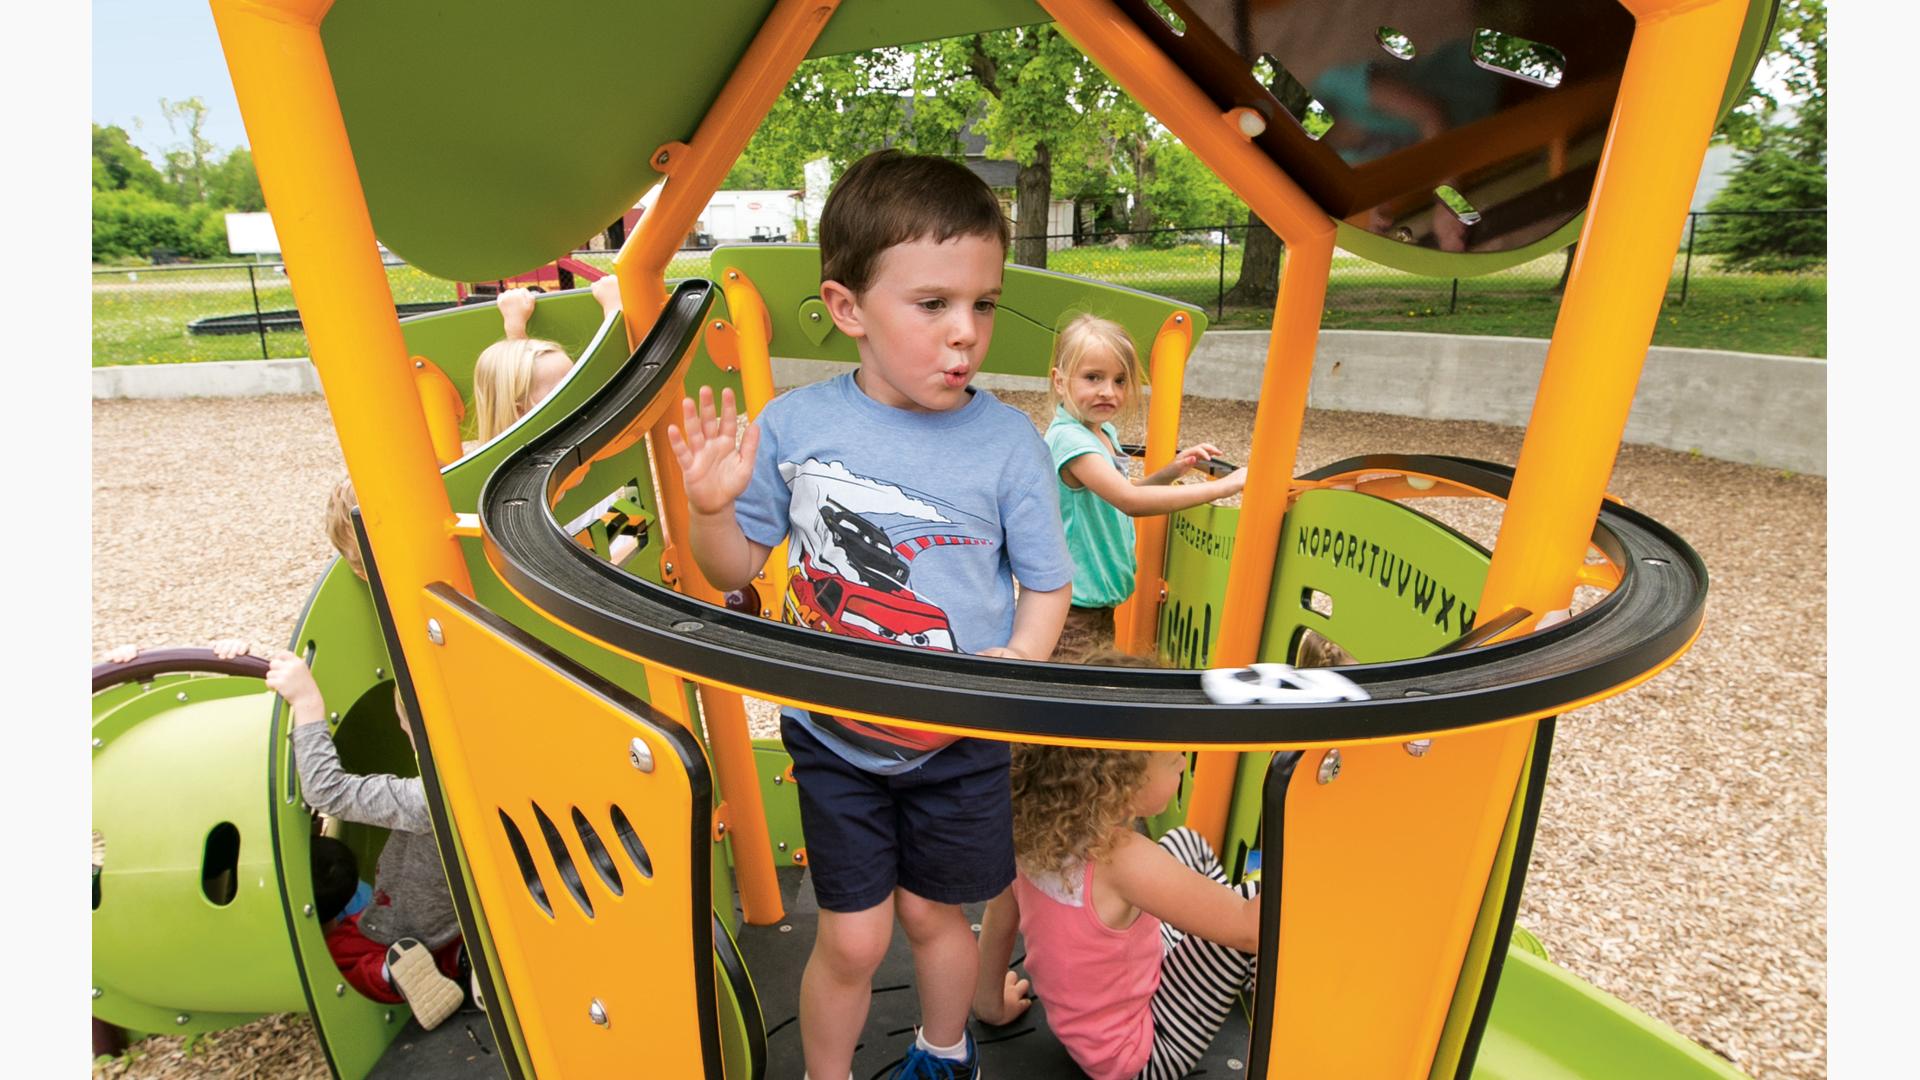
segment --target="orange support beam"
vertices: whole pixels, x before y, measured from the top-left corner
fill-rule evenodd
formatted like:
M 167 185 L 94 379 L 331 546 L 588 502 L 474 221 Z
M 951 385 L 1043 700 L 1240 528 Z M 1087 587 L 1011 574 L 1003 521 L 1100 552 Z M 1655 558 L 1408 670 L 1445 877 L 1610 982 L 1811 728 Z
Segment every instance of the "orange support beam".
M 318 28 L 331 0 L 215 0 L 211 5 L 267 204 L 274 209 L 285 262 L 303 315 L 311 351 L 407 657 L 431 737 L 450 721 L 445 696 L 424 656 L 430 648 L 421 600 L 425 586 L 443 581 L 470 595 L 472 584 L 453 528 L 456 519 L 449 502 L 363 194 Z

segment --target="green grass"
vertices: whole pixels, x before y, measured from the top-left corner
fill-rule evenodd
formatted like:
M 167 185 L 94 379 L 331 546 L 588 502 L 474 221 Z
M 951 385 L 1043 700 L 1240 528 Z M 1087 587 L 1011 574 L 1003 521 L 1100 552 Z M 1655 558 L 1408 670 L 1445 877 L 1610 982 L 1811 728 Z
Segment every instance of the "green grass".
M 1328 288 L 1324 327 L 1549 338 L 1560 305 L 1556 287 L 1565 257 L 1555 254 L 1497 274 L 1460 280 L 1457 303 L 1452 300 L 1453 280 L 1405 274 L 1346 255 L 1336 256 Z M 98 365 L 260 359 L 258 335 L 202 336 L 187 333 L 187 323 L 204 316 L 248 314 L 254 305 L 244 268 L 128 269 L 93 275 L 93 364 Z M 1712 257 L 1696 256 L 1685 305 L 1679 304 L 1679 261 L 1653 336 L 1653 344 L 1815 357 L 1826 355 L 1826 276 L 1721 273 Z M 1050 252 L 1048 268 L 1152 292 L 1214 311 L 1223 270 L 1218 246 L 1193 243 L 1165 249 L 1090 246 Z M 454 285 L 406 266 L 392 266 L 387 273 L 397 303 L 454 299 Z M 269 266 L 255 269 L 262 311 L 294 308 L 288 279 Z M 1225 329 L 1257 329 L 1269 325 L 1271 309 L 1229 307 L 1213 325 Z M 305 356 L 309 350 L 303 333 L 268 333 L 267 350 L 272 357 Z M 705 253 L 693 253 L 672 263 L 668 276 L 697 275 L 708 265 Z M 1229 289 L 1238 276 L 1240 247 L 1227 247 L 1223 276 Z M 610 268 L 612 255 L 592 254 L 582 260 Z
M 187 325 L 202 317 L 251 314 L 255 303 L 245 267 L 210 267 L 191 269 L 134 268 L 92 275 L 93 365 L 143 364 L 262 359 L 259 334 L 193 335 Z M 456 299 L 452 284 L 431 277 L 409 266 L 390 266 L 387 275 L 397 303 Z M 292 285 L 275 267 L 260 266 L 253 271 L 262 312 L 294 309 Z M 265 340 L 270 357 L 306 357 L 308 348 L 304 332 L 268 332 Z

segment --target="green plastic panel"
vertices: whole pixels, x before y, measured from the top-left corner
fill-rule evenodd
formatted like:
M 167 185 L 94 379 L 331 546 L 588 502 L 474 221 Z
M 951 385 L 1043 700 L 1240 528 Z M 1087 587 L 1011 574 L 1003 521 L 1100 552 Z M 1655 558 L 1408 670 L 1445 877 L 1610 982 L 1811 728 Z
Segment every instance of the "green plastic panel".
M 1228 573 L 1240 509 L 1204 504 L 1169 515 L 1167 547 L 1163 573 L 1168 593 L 1161 607 L 1156 638 L 1162 663 L 1170 667 L 1203 668 L 1211 666 L 1211 655 L 1218 642 L 1220 619 L 1225 599 Z
M 1175 312 L 1185 312 L 1192 321 L 1196 345 L 1209 323 L 1204 311 L 1160 296 L 1071 275 L 1008 264 L 993 339 L 981 370 L 989 373 L 1044 377 L 1049 369 L 1056 328 L 1073 315 L 1086 310 L 1122 324 L 1133 338 L 1144 364 L 1161 325 Z M 717 247 L 711 259 L 713 280 L 723 280 L 727 270 L 740 269 L 760 294 L 772 319 L 771 352 L 777 357 L 858 362 L 854 341 L 832 328 L 819 301 L 820 263 L 817 244 L 758 245 Z
M 105 837 L 106 859 L 100 878 L 100 904 L 91 915 L 93 1014 L 108 1023 L 134 1030 L 195 1034 L 232 1026 L 260 1014 L 305 1009 L 298 974 L 286 942 L 284 913 L 275 881 L 268 798 L 261 775 L 272 733 L 268 720 L 272 699 L 258 679 L 216 675 L 172 683 L 167 689 L 126 701 L 94 724 L 92 825 Z M 209 836 L 225 823 L 238 832 L 238 850 L 230 881 L 208 885 L 201 880 Z
M 1350 491 L 1317 490 L 1301 493 L 1284 521 L 1258 658 L 1266 662 L 1292 662 L 1302 630 L 1311 630 L 1341 646 L 1361 664 L 1427 655 L 1470 630 L 1490 556 L 1476 543 L 1413 509 L 1391 501 Z M 1228 864 L 1237 866 L 1257 842 L 1266 755 L 1245 755 L 1234 786 L 1223 848 Z M 1313 592 L 1331 603 L 1331 616 L 1313 610 Z
M 1315 490 L 1300 495 L 1284 522 L 1260 651 L 1261 659 L 1285 662 L 1292 657 L 1298 632 L 1309 628 L 1340 645 L 1362 663 L 1383 662 L 1425 655 L 1470 631 L 1490 556 L 1483 548 L 1442 524 L 1398 503 L 1351 491 Z M 1316 591 L 1331 600 L 1331 616 L 1312 611 L 1307 593 Z
M 1503 974 L 1473 1073 L 1474 1080 L 1611 1080 L 1627 1076 L 1639 1080 L 1731 1080 L 1745 1075 L 1721 1058 L 1684 1038 L 1670 1027 L 1642 1013 L 1517 945 L 1508 949 Z
M 539 297 L 528 331 L 536 336 L 549 336 L 568 348 L 578 361 L 568 378 L 522 420 L 442 471 L 454 511 L 475 513 L 486 478 L 514 451 L 576 411 L 625 364 L 630 355 L 621 319 L 603 321 L 598 303 L 582 289 Z M 507 589 L 486 561 L 483 543 L 466 539 L 462 543 L 478 600 L 546 643 L 638 695 L 646 697 L 644 669 L 638 663 L 614 655 L 548 622 Z M 491 305 L 453 310 L 408 320 L 402 325 L 409 352 L 433 359 L 470 401 L 473 363 L 479 351 L 500 337 L 502 321 Z M 637 481 L 638 504 L 647 517 L 658 521 L 649 460 L 643 443 L 592 466 L 585 480 L 562 497 L 555 514 L 569 521 L 631 481 Z M 646 541 L 622 566 L 629 572 L 658 583 L 663 531 L 650 527 Z M 365 611 L 364 633 L 378 637 L 370 603 Z M 694 357 L 694 366 L 718 371 L 703 355 Z
M 1168 594 L 1160 609 L 1156 638 L 1160 662 L 1169 667 L 1206 668 L 1218 639 L 1219 619 L 1224 603 L 1228 569 L 1239 509 L 1205 504 L 1170 514 L 1166 559 L 1162 570 Z M 1169 829 L 1185 823 L 1192 792 L 1192 756 L 1174 797 L 1161 813 L 1147 819 L 1148 832 L 1156 838 Z
M 394 670 L 380 634 L 369 587 L 336 558 L 314 593 L 290 645 L 299 654 L 312 648 L 312 671 L 329 709 L 343 767 L 413 775 L 418 771 L 391 707 Z M 311 912 L 314 901 L 310 864 L 314 818 L 300 794 L 286 714 L 277 707 L 272 714 L 274 730 L 271 806 L 280 851 L 277 867 L 288 906 L 279 931 L 284 941 L 292 926 L 292 942 L 311 992 L 311 1014 L 339 1076 L 355 1079 L 368 1073 L 411 1014 L 405 1006 L 376 1003 L 346 984 L 326 947 L 323 928 Z M 348 824 L 342 838 L 355 852 L 362 880 L 371 882 L 387 830 Z
M 1363 663 L 1423 655 L 1459 636 L 1471 627 L 1471 602 L 1476 602 L 1487 564 L 1487 553 L 1467 539 L 1411 509 L 1370 496 L 1340 491 L 1304 492 L 1285 520 L 1259 660 L 1290 662 L 1300 629 L 1312 628 L 1344 647 Z M 1160 612 L 1157 638 L 1162 663 L 1177 667 L 1212 667 L 1239 515 L 1238 508 L 1203 505 L 1170 515 L 1164 575 L 1168 593 Z M 1235 784 L 1223 854 L 1228 865 L 1238 867 L 1257 837 L 1265 755 L 1259 755 L 1258 768 L 1243 768 Z M 1323 616 L 1307 607 L 1307 589 L 1317 590 L 1332 600 L 1333 616 Z
M 504 326 L 497 307 L 491 303 L 477 303 L 405 318 L 400 325 L 409 355 L 427 357 L 448 376 L 470 408 L 465 430 L 472 432 L 473 371 L 479 355 L 485 348 L 503 338 Z M 599 340 L 604 315 L 596 299 L 584 288 L 539 295 L 527 330 L 531 337 L 552 340 L 578 360 Z M 623 340 L 617 332 L 614 340 Z
M 376 233 L 393 252 L 432 275 L 467 282 L 521 273 L 565 253 L 617 220 L 661 177 L 649 162 L 658 146 L 690 138 L 773 4 L 770 0 L 740 0 L 694 5 L 637 5 L 619 0 L 591 0 L 536 6 L 502 0 L 476 0 L 454 5 L 338 0 L 324 18 L 322 38 Z
M 791 765 L 791 759 L 779 737 L 753 739 L 756 770 L 761 780 L 761 796 L 776 869 L 794 864 L 805 843 L 801 825 L 797 788 L 785 779 L 785 772 Z
M 126 702 L 150 693 L 169 688 L 172 683 L 186 681 L 206 676 L 184 672 L 159 675 L 147 683 L 125 682 L 104 689 L 91 696 L 91 716 L 95 723 L 113 709 Z

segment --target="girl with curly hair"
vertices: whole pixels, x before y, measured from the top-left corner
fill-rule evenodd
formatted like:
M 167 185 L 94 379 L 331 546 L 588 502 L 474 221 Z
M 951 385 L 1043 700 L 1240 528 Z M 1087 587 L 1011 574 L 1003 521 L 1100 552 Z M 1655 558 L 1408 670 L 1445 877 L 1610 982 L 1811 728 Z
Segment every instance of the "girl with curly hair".
M 1187 761 L 1183 752 L 1015 745 L 1011 767 L 1017 871 L 1014 886 L 990 903 L 983 917 L 974 1014 L 986 1024 L 1007 1024 L 1026 1010 L 1029 983 L 1008 970 L 1016 930 L 1025 938 L 1032 991 L 1047 1005 L 1048 1023 L 1076 1063 L 1095 1080 L 1174 1080 L 1192 1070 L 1213 1040 L 1238 994 L 1251 989 L 1260 927 L 1257 884 L 1230 885 L 1209 843 L 1190 828 L 1171 829 L 1157 844 L 1137 830 L 1139 818 L 1160 812 L 1178 790 Z M 1140 663 L 1119 653 L 1103 652 L 1090 663 Z

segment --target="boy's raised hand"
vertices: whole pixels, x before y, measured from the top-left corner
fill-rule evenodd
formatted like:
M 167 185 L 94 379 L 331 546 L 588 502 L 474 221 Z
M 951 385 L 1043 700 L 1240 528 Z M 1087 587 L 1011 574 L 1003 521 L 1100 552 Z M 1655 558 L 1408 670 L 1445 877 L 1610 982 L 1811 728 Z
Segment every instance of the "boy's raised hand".
M 740 426 L 731 389 L 723 390 L 720 413 L 716 415 L 711 387 L 701 387 L 698 413 L 691 398 L 683 398 L 683 427 L 668 425 L 668 442 L 682 470 L 689 506 L 696 513 L 711 515 L 726 511 L 746 489 L 752 474 L 759 437 L 758 426 L 748 422 L 743 438 L 738 436 Z
M 291 651 L 281 650 L 269 658 L 269 670 L 264 680 L 267 686 L 281 696 L 293 710 L 296 725 L 324 720 L 325 713 L 322 695 L 306 663 Z

